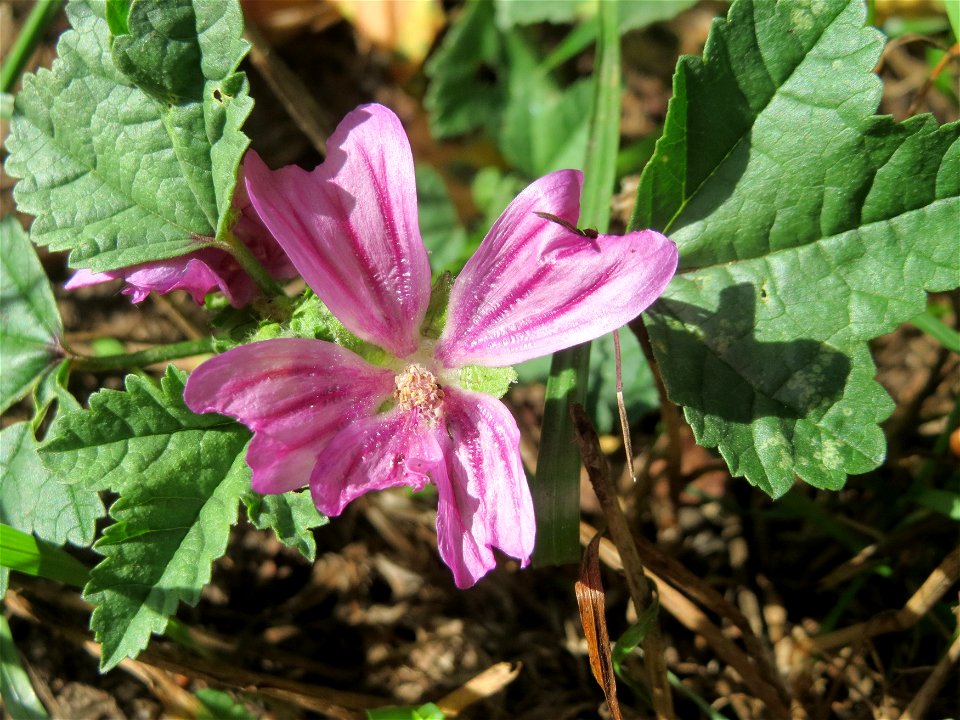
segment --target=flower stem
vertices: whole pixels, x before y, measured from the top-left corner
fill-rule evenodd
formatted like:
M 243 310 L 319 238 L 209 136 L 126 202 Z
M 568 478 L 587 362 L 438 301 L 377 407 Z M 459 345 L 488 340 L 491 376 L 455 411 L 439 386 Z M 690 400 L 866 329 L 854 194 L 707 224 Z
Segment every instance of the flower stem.
M 263 293 L 268 297 L 275 297 L 284 295 L 284 291 L 271 276 L 246 245 L 231 232 L 227 231 L 224 236 L 223 249 L 230 253 L 248 275 L 252 278 Z
M 202 354 L 213 352 L 213 338 L 209 337 L 156 346 L 141 351 L 102 356 L 74 356 L 70 358 L 73 369 L 93 372 L 133 368 L 137 368 L 161 362 Z
M 0 92 L 9 93 L 13 87 L 36 48 L 43 39 L 43 35 L 61 8 L 64 0 L 39 0 L 32 8 L 26 20 L 22 29 L 6 57 L 0 70 Z

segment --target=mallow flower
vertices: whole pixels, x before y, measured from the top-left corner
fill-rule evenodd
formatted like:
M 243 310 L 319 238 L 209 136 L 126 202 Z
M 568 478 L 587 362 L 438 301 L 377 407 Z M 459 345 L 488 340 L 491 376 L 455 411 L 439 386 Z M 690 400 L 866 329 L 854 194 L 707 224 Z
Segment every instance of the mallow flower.
M 310 173 L 292 165 L 273 172 L 252 152 L 246 159 L 247 191 L 262 220 L 327 308 L 360 340 L 383 351 L 364 357 L 336 344 L 312 339 L 280 338 L 242 345 L 204 363 L 188 379 L 185 396 L 191 410 L 231 415 L 255 431 L 247 453 L 255 491 L 276 494 L 308 485 L 317 508 L 326 515 L 338 516 L 349 502 L 369 491 L 404 485 L 419 488 L 433 482 L 438 492 L 437 532 L 439 552 L 460 588 L 469 587 L 495 566 L 494 547 L 527 565 L 535 544 L 534 512 L 519 453 L 519 429 L 509 410 L 495 397 L 479 391 L 486 373 L 601 336 L 634 318 L 659 296 L 676 270 L 677 248 L 668 238 L 649 229 L 620 236 L 576 232 L 582 176 L 574 170 L 557 171 L 532 183 L 510 203 L 451 287 L 442 324 L 431 306 L 431 277 L 428 256 L 419 234 L 414 169 L 410 147 L 398 117 L 381 105 L 365 105 L 347 115 L 328 142 L 328 158 Z
M 77 270 L 64 286 L 67 290 L 118 280 L 124 281 L 121 293 L 130 296 L 133 303 L 141 303 L 152 291 L 162 295 L 175 290 L 186 290 L 197 304 L 203 304 L 206 294 L 215 291 L 221 291 L 234 307 L 242 307 L 253 299 L 258 290 L 254 281 L 228 252 L 220 248 L 206 247 L 181 256 L 105 272 L 95 272 L 85 269 Z M 295 277 L 297 272 L 283 251 L 260 220 L 246 195 L 242 166 L 232 206 L 238 217 L 231 229 L 234 234 L 252 253 L 274 279 L 281 280 Z

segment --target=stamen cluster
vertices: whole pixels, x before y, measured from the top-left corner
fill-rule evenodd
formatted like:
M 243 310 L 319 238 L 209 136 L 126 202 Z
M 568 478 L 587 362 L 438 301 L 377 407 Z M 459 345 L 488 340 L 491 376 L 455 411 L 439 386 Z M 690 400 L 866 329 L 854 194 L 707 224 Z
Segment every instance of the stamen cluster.
M 432 428 L 436 427 L 442 418 L 443 412 L 442 406 L 445 394 L 439 384 L 435 375 L 419 364 L 412 364 L 394 378 L 396 389 L 393 396 L 396 403 L 403 410 L 414 411 Z

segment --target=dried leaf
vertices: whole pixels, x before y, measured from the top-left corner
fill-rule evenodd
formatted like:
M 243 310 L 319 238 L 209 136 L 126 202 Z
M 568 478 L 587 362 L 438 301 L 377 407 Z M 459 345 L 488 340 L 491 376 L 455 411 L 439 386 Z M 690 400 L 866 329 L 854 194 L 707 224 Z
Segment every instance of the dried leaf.
M 581 565 L 579 580 L 574 584 L 581 620 L 588 646 L 591 670 L 594 677 L 603 690 L 612 716 L 616 720 L 621 720 L 621 714 L 616 693 L 616 684 L 608 632 L 605 619 L 605 596 L 599 570 L 599 545 L 601 537 L 598 533 L 585 549 Z

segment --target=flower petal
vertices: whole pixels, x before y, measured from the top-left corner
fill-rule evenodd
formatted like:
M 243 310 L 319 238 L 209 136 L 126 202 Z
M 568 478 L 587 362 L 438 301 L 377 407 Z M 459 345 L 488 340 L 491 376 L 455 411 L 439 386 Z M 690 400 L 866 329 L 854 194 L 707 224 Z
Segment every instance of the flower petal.
M 513 416 L 501 402 L 486 395 L 447 387 L 445 404 L 448 434 L 446 460 L 439 473 L 436 468 L 430 473 L 438 488 L 439 499 L 437 524 L 439 553 L 453 572 L 457 587 L 470 587 L 496 564 L 491 548 L 496 547 L 527 565 L 534 548 L 535 538 L 535 519 L 532 501 L 519 454 L 520 434 Z
M 271 172 L 254 153 L 248 153 L 245 162 L 248 193 L 260 216 L 312 289 L 349 331 L 402 357 L 415 352 L 430 293 L 430 266 L 419 231 L 413 161 L 408 141 L 398 118 L 388 109 L 379 105 L 365 105 L 347 115 L 329 140 L 327 159 L 311 173 L 292 165 Z
M 94 273 L 87 269 L 78 270 L 64 286 L 69 290 L 119 279 L 124 281 L 122 293 L 130 296 L 134 303 L 142 302 L 150 292 L 165 294 L 174 290 L 186 290 L 197 304 L 203 304 L 205 295 L 219 289 L 236 308 L 249 304 L 258 291 L 253 280 L 227 252 L 216 248 L 204 248 L 185 255 L 105 272 Z M 280 280 L 294 277 L 297 273 L 289 259 L 261 221 L 247 196 L 243 180 L 243 165 L 241 167 L 232 207 L 239 212 L 232 231 L 251 251 L 273 278 Z
M 257 259 L 274 279 L 283 280 L 295 277 L 299 274 L 291 261 L 264 224 L 250 201 L 246 188 L 244 164 L 240 165 L 234 197 L 231 204 L 239 213 L 231 230 L 252 252 Z M 249 279 L 245 272 L 240 271 L 239 274 Z
M 131 295 L 134 303 L 142 302 L 150 292 L 165 294 L 174 290 L 186 290 L 198 304 L 202 304 L 207 293 L 218 289 L 224 292 L 234 304 L 240 305 L 231 290 L 235 289 L 243 299 L 248 299 L 256 288 L 250 280 L 245 288 L 242 283 L 235 283 L 235 287 L 231 288 L 222 269 L 228 259 L 225 252 L 215 249 L 196 251 L 188 255 L 139 265 L 112 271 L 94 273 L 84 269 L 78 270 L 64 286 L 69 290 L 119 279 L 124 281 L 123 294 Z
M 632 320 L 659 296 L 675 272 L 678 256 L 676 244 L 655 231 L 645 230 L 621 236 L 605 235 L 589 238 L 537 213 L 547 213 L 574 225 L 578 221 L 581 173 L 565 169 L 546 176 L 528 186 L 502 214 L 457 279 L 452 290 L 446 325 L 435 354 L 448 368 L 472 364 L 492 366 L 511 365 L 598 337 Z
M 343 426 L 373 412 L 392 394 L 394 379 L 392 371 L 374 367 L 350 351 L 327 342 L 305 339 L 274 339 L 238 347 L 203 363 L 189 376 L 184 395 L 187 406 L 196 413 L 216 412 L 236 418 L 256 433 L 247 452 L 247 460 L 253 471 L 252 488 L 263 493 L 278 493 L 306 485 L 322 451 Z
M 124 271 L 102 272 L 94 272 L 85 268 L 76 270 L 64 285 L 64 290 L 74 290 L 80 288 L 101 284 L 124 278 Z M 149 291 L 126 292 L 126 294 L 133 294 L 132 302 L 138 303 L 145 299 Z
M 428 471 L 443 461 L 436 430 L 425 426 L 413 413 L 395 409 L 386 414 L 364 417 L 343 428 L 329 443 L 319 459 L 310 480 L 311 493 L 319 511 L 332 516 L 339 515 L 348 503 L 367 492 L 406 484 L 418 489 L 429 481 Z

